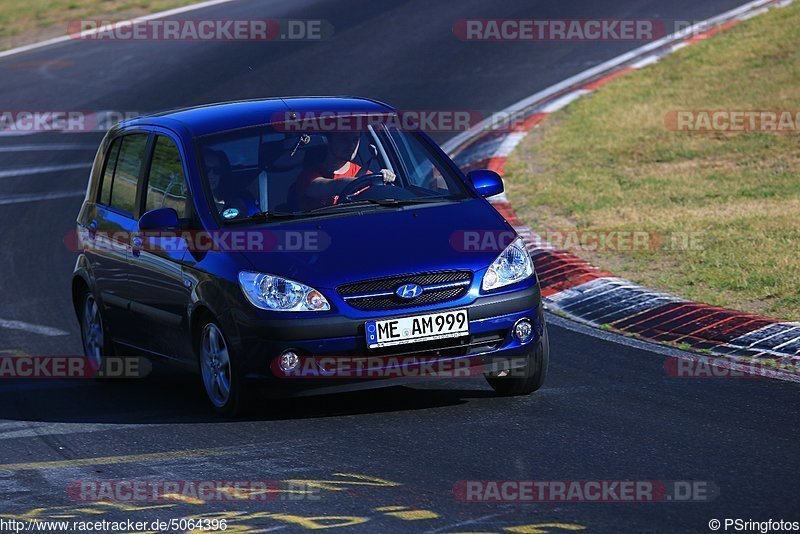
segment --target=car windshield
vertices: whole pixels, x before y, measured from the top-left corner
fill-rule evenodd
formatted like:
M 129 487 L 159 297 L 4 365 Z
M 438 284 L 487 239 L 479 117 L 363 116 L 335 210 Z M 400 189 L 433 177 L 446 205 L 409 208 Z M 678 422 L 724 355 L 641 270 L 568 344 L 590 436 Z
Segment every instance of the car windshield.
M 225 221 L 233 221 L 261 217 L 304 217 L 329 211 L 342 211 L 366 205 L 380 206 L 461 200 L 469 197 L 462 182 L 424 138 L 417 133 L 402 131 L 378 123 L 359 131 L 305 132 L 291 132 L 274 125 L 209 135 L 199 139 L 204 179 L 215 209 Z

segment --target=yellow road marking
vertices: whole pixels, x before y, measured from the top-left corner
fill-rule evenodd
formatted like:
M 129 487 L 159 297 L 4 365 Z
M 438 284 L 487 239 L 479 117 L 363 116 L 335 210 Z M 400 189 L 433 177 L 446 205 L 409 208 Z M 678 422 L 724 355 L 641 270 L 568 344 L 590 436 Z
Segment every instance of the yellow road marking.
M 308 517 L 279 513 L 266 516 L 271 518 L 301 526 L 307 529 L 321 529 L 351 526 L 367 522 L 369 518 L 354 516 L 322 516 Z
M 169 499 L 176 500 L 191 504 L 204 504 L 206 501 L 196 498 L 178 494 L 176 493 L 171 493 L 165 494 L 163 496 L 164 499 Z
M 225 452 L 213 450 L 194 450 L 192 451 L 179 451 L 160 453 L 155 453 L 121 456 L 117 456 L 51 461 L 25 463 L 7 464 L 0 464 L 0 471 L 32 470 L 62 468 L 96 465 L 153 461 L 173 459 L 196 458 L 196 457 L 226 454 Z
M 388 512 L 384 514 L 386 515 L 407 521 L 431 519 L 435 519 L 439 517 L 438 513 L 426 510 L 407 510 L 405 511 Z
M 549 529 L 554 529 L 572 531 L 577 531 L 584 530 L 586 527 L 577 524 L 565 523 L 542 523 L 540 524 L 535 524 L 504 528 L 505 531 L 517 534 L 546 534 L 553 531 Z
M 4 513 L 2 518 L 9 519 L 14 519 L 22 521 L 29 521 L 52 519 L 67 519 L 80 517 L 77 512 L 81 510 L 88 514 L 97 515 L 101 515 L 108 512 L 108 510 L 102 511 L 100 507 L 112 508 L 130 512 L 166 508 L 174 508 L 177 504 L 169 504 L 148 506 L 134 505 L 123 503 L 101 501 L 93 504 L 93 508 L 86 508 L 82 507 L 78 508 L 67 506 L 60 506 L 41 508 L 35 508 L 21 514 L 14 514 Z
M 385 515 L 408 521 L 428 519 L 435 519 L 439 517 L 438 513 L 426 510 L 411 510 L 403 506 L 385 506 L 383 507 L 374 508 L 375 511 L 383 512 Z
M 122 503 L 104 501 L 100 501 L 92 504 L 95 506 L 102 506 L 114 508 L 125 511 L 134 512 L 146 510 L 169 508 L 175 507 L 175 504 L 168 504 L 146 505 Z
M 299 486 L 303 486 L 332 491 L 343 491 L 347 489 L 347 486 L 361 485 L 379 487 L 393 487 L 402 485 L 403 484 L 371 476 L 348 473 L 334 473 L 333 476 L 350 478 L 355 480 L 313 480 L 295 479 L 285 480 L 284 482 L 291 485 Z

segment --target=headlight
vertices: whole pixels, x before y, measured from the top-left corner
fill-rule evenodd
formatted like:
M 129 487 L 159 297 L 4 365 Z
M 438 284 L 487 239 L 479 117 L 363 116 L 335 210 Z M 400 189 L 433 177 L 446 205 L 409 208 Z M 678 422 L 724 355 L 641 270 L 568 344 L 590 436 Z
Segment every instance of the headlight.
M 492 290 L 524 280 L 532 275 L 534 271 L 533 263 L 522 239 L 518 237 L 502 252 L 489 268 L 483 278 L 482 285 L 482 290 Z
M 243 271 L 239 275 L 239 282 L 244 294 L 253 305 L 261 309 L 277 311 L 323 311 L 330 310 L 330 305 L 322 293 L 310 287 L 295 281 L 268 274 Z

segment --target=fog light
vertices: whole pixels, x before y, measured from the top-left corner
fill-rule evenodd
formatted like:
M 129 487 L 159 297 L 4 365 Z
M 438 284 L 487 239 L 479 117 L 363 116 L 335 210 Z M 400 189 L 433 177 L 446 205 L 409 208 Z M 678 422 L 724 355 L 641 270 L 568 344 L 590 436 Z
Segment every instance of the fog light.
M 299 356 L 295 353 L 291 351 L 287 351 L 280 355 L 279 367 L 282 371 L 286 373 L 296 370 L 299 366 L 300 362 Z
M 521 319 L 513 326 L 513 335 L 517 341 L 523 344 L 528 342 L 532 339 L 533 329 L 531 322 L 527 319 Z

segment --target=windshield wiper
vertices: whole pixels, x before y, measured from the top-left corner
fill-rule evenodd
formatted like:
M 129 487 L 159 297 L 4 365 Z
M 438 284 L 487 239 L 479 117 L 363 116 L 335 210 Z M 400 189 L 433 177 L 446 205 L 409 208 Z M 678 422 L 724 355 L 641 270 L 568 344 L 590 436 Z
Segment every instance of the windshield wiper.
M 353 202 L 346 202 L 338 204 L 328 205 L 308 210 L 303 213 L 308 214 L 319 213 L 329 211 L 336 211 L 344 207 L 353 207 L 362 206 L 366 204 L 370 204 L 371 202 L 367 200 L 361 200 Z
M 303 213 L 291 212 L 269 211 L 265 211 L 261 212 L 256 212 L 248 218 L 268 221 L 272 220 L 297 218 L 303 216 Z
M 364 201 L 383 206 L 392 206 L 414 204 L 448 202 L 453 201 L 453 199 L 442 197 L 429 197 L 425 198 L 403 199 L 395 199 L 391 198 L 383 199 L 366 199 Z
M 435 198 L 396 199 L 389 198 L 383 199 L 366 199 L 350 202 L 346 202 L 334 205 L 327 205 L 304 212 L 308 214 L 313 213 L 317 213 L 329 211 L 337 211 L 343 208 L 364 206 L 365 205 L 394 206 L 429 203 L 450 202 L 454 199 L 443 197 Z

